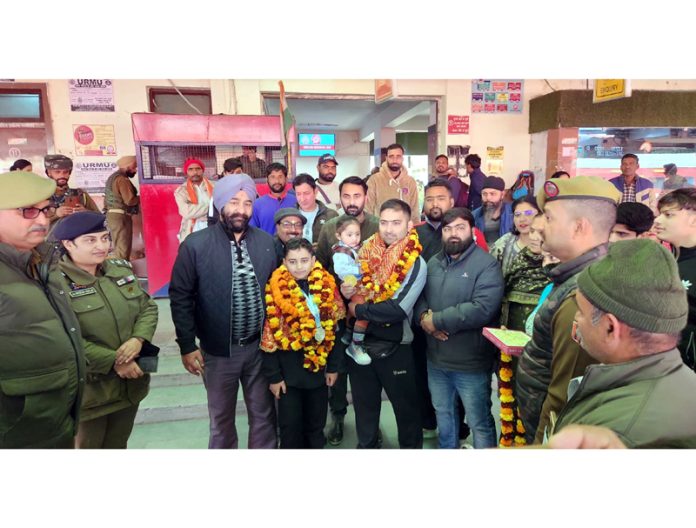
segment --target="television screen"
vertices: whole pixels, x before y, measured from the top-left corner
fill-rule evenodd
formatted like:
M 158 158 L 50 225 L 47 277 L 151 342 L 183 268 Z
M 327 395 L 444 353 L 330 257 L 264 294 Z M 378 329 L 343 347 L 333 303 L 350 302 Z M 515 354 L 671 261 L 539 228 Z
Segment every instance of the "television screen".
M 304 157 L 318 157 L 327 154 L 335 155 L 335 134 L 309 133 L 298 133 L 299 156 Z

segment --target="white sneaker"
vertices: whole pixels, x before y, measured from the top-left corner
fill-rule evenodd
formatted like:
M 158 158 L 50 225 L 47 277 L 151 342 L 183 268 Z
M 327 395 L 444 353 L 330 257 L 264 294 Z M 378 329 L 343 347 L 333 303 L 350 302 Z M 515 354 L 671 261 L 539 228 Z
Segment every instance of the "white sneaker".
M 357 364 L 363 366 L 371 364 L 371 358 L 368 354 L 364 352 L 363 348 L 358 344 L 352 341 L 346 350 L 346 354 L 350 356 Z

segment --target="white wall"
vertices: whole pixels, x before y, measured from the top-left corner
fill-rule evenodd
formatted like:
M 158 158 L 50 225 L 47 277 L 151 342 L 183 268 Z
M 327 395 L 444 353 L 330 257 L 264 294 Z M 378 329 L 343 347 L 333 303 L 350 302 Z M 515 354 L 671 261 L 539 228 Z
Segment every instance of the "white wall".
M 520 170 L 532 168 L 531 139 L 528 130 L 530 100 L 553 90 L 572 89 L 585 89 L 593 84 L 585 80 L 524 80 L 523 113 L 505 115 L 471 114 L 471 79 L 443 80 L 414 80 L 404 79 L 397 82 L 398 96 L 406 96 L 436 98 L 440 100 L 439 110 L 438 151 L 443 152 L 448 144 L 471 145 L 471 152 L 480 154 L 485 161 L 486 147 L 504 146 L 503 176 L 510 185 Z M 47 82 L 56 152 L 74 157 L 73 124 L 114 124 L 118 156 L 134 153 L 130 113 L 148 111 L 147 86 L 171 86 L 167 80 L 124 80 L 114 79 L 115 112 L 70 112 L 68 82 L 64 80 L 27 80 L 19 82 Z M 174 80 L 176 86 L 211 88 L 213 113 L 257 115 L 263 113 L 262 92 L 278 92 L 278 80 L 200 80 Z M 286 80 L 284 84 L 288 93 L 316 94 L 371 95 L 375 92 L 373 79 L 331 80 Z M 370 160 L 361 158 L 366 154 L 367 145 L 356 143 L 354 133 L 339 134 L 339 179 L 353 174 L 364 175 L 370 171 Z M 696 80 L 632 80 L 633 90 L 696 90 Z M 470 115 L 470 135 L 447 135 L 446 118 L 448 114 Z M 304 159 L 298 162 L 298 169 L 314 174 L 316 162 Z M 80 158 L 79 161 L 111 161 L 103 158 Z
M 338 164 L 336 181 L 340 181 L 350 176 L 358 176 L 363 177 L 369 174 L 371 161 L 368 142 L 361 143 L 358 139 L 359 131 L 336 131 L 336 157 Z M 297 174 L 305 172 L 313 176 L 317 176 L 317 167 L 318 157 L 298 157 L 296 162 Z

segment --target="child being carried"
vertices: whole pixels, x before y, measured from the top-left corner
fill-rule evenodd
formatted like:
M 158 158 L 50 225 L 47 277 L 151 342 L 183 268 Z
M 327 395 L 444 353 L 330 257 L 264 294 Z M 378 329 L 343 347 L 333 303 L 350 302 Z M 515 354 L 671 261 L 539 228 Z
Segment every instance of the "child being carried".
M 354 216 L 344 215 L 338 219 L 336 226 L 336 236 L 339 242 L 332 247 L 333 270 L 342 282 L 355 286 L 362 276 L 357 259 L 361 244 L 361 231 L 359 221 Z M 365 337 L 368 321 L 348 318 L 346 332 L 342 340 L 348 346 L 346 352 L 358 365 L 367 365 L 371 363 L 371 358 L 364 350 L 362 346 Z M 365 302 L 364 296 L 356 294 L 350 300 L 359 304 Z

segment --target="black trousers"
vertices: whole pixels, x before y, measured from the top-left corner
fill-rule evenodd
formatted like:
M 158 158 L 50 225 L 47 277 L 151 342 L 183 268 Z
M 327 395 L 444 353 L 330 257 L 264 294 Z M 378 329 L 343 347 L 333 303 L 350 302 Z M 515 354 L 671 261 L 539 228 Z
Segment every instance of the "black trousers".
M 329 406 L 332 416 L 337 417 L 344 417 L 347 412 L 348 403 L 347 396 L 347 387 L 348 381 L 347 374 L 339 370 L 337 379 L 335 383 L 329 390 Z M 337 334 L 332 354 L 345 354 L 346 345 L 342 343 L 340 339 L 342 331 Z M 345 362 L 352 361 L 352 359 L 346 358 Z
M 392 405 L 397 424 L 399 447 L 404 448 L 421 449 L 423 444 L 422 430 L 418 392 L 416 386 L 412 345 L 402 345 L 388 358 L 373 361 L 369 365 L 361 366 L 352 361 L 347 361 L 356 418 L 356 428 L 358 439 L 358 448 L 373 448 L 377 446 L 381 405 L 381 393 L 384 389 Z
M 412 345 L 414 356 L 414 360 L 416 383 L 418 391 L 422 424 L 422 428 L 432 430 L 436 429 L 437 425 L 436 417 L 434 408 L 432 404 L 431 395 L 428 386 L 427 361 L 426 349 L 427 345 L 426 336 L 423 330 L 418 326 L 413 326 L 414 339 Z
M 327 387 L 323 385 L 315 389 L 303 389 L 287 386 L 287 394 L 281 393 L 278 403 L 278 418 L 280 430 L 280 449 L 320 449 L 324 447 L 325 441 L 323 430 L 326 424 L 327 413 L 328 393 Z

